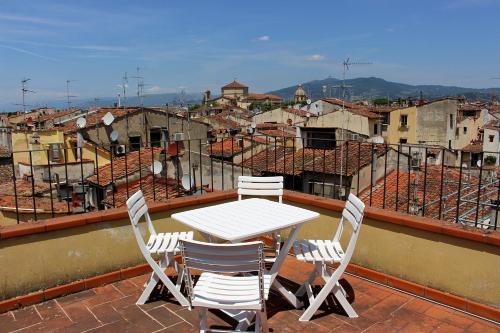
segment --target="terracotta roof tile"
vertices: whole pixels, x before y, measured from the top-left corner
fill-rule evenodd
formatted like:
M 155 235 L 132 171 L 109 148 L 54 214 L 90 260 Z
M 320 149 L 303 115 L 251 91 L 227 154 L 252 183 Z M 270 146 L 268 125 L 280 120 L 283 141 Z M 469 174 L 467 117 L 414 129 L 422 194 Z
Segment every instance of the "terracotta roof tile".
M 126 174 L 130 176 L 135 173 L 140 171 L 144 175 L 151 174 L 151 167 L 153 158 L 158 154 L 164 152 L 164 148 L 144 148 L 139 151 L 130 152 L 122 156 L 114 158 L 112 163 L 99 167 L 98 172 L 87 179 L 90 182 L 102 186 L 106 186 L 112 183 L 112 180 L 116 181 L 125 178 Z M 99 174 L 99 183 L 97 180 Z
M 174 179 L 161 177 L 154 177 L 150 174 L 142 178 L 129 183 L 128 186 L 129 197 L 139 190 L 141 189 L 147 202 L 157 201 L 164 202 L 170 199 L 184 195 L 185 190 L 181 184 Z M 126 205 L 127 195 L 127 184 L 124 184 L 117 186 L 114 196 L 114 207 L 120 207 Z M 113 196 L 110 195 L 102 201 L 104 203 L 113 207 Z
M 225 88 L 229 89 L 240 88 L 247 88 L 249 87 L 245 85 L 236 81 L 234 81 L 232 82 L 227 84 L 222 87 L 223 89 Z

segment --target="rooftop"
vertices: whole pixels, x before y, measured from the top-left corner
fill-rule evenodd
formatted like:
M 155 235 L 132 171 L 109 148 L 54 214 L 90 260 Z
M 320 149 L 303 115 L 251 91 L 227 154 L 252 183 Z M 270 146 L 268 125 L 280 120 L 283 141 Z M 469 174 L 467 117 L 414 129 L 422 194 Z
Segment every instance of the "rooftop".
M 157 290 L 153 300 L 141 306 L 135 304 L 150 274 L 144 274 L 29 306 L 0 315 L 0 326 L 4 332 L 112 332 L 197 332 L 197 313 L 182 307 L 165 293 Z M 467 314 L 373 282 L 347 273 L 341 281 L 356 309 L 360 317 L 351 319 L 341 312 L 330 298 L 329 306 L 324 304 L 310 322 L 300 322 L 298 319 L 303 310 L 291 309 L 278 293 L 271 292 L 267 303 L 268 309 L 268 321 L 271 332 L 478 332 L 483 333 L 498 332 L 498 328 L 495 324 Z M 295 288 L 305 279 L 313 266 L 296 261 L 291 255 L 283 267 L 279 279 L 284 285 Z M 219 312 L 209 312 L 208 325 L 212 328 L 229 329 L 234 324 Z
M 234 80 L 233 82 L 227 84 L 222 87 L 223 89 L 225 88 L 229 89 L 238 88 L 247 88 L 249 87 L 245 85 Z

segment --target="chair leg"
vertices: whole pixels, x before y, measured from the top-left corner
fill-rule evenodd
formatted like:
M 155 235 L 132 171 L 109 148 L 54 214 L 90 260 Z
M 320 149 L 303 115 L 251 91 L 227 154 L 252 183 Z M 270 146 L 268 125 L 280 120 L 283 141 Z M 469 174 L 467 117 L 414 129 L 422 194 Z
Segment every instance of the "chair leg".
M 206 328 L 207 322 L 207 308 L 198 308 L 199 324 L 199 329 L 200 333 L 204 333 L 207 332 L 207 326 Z
M 154 273 L 153 273 L 146 287 L 136 303 L 138 305 L 143 305 L 146 303 L 159 280 L 159 277 Z
M 313 270 L 304 284 L 296 291 L 295 296 L 299 297 L 303 296 L 306 292 L 306 285 L 311 285 L 314 280 L 315 279 L 317 274 L 316 268 Z
M 264 333 L 268 333 L 269 331 L 267 317 L 267 312 L 265 308 L 264 310 L 259 313 L 260 320 L 262 328 L 262 332 Z
M 347 300 L 345 296 L 344 292 L 341 286 L 337 283 L 333 290 L 333 294 L 344 310 L 350 318 L 357 318 L 358 316 L 357 314 L 351 305 Z

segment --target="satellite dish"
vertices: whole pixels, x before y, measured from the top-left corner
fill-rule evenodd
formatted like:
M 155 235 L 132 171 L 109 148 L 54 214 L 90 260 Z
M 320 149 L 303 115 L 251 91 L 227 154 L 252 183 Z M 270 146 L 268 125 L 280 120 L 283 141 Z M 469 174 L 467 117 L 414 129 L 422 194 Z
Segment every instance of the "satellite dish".
M 78 128 L 82 129 L 85 128 L 86 124 L 86 119 L 82 117 L 81 117 L 77 119 L 76 123 Z
M 113 130 L 110 135 L 110 138 L 112 142 L 116 142 L 118 140 L 119 134 L 116 130 Z
M 307 99 L 306 102 L 309 106 L 312 102 L 311 99 Z
M 151 172 L 156 175 L 160 174 L 163 168 L 162 162 L 155 160 L 152 165 L 151 168 Z
M 194 180 L 192 178 L 190 183 L 190 176 L 188 175 L 184 175 L 182 178 L 181 183 L 182 181 L 182 186 L 187 190 L 191 190 L 194 184 Z
M 288 105 L 288 109 L 291 109 L 293 107 L 290 105 Z
M 481 167 L 482 163 L 482 161 L 480 160 L 477 161 L 477 166 L 480 167 Z
M 112 113 L 108 111 L 102 119 L 103 123 L 107 126 L 111 125 L 114 120 L 114 117 Z

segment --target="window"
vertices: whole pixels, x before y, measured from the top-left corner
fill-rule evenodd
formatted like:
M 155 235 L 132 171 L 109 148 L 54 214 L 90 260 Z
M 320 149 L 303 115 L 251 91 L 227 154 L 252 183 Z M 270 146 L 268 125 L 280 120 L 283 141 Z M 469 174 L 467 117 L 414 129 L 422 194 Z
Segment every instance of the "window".
M 494 142 L 494 135 L 489 135 L 489 142 Z
M 160 147 L 161 145 L 162 133 L 160 128 L 155 128 L 150 130 L 150 143 L 151 147 Z
M 374 124 L 374 135 L 377 135 L 378 133 L 378 124 Z
M 467 127 L 464 127 L 463 129 L 463 133 L 464 135 L 467 134 Z
M 407 139 L 405 138 L 400 138 L 399 143 L 402 144 L 406 144 L 407 143 Z
M 49 155 L 50 162 L 59 162 L 60 160 L 60 149 L 58 144 L 50 144 L 49 147 Z
M 450 129 L 453 129 L 454 127 L 454 119 L 453 114 L 450 114 Z
M 132 136 L 130 137 L 129 138 L 129 142 L 130 148 L 129 146 L 129 151 L 133 151 L 140 150 L 141 146 L 141 137 L 139 136 Z
M 328 132 L 324 131 L 309 131 L 305 132 L 306 138 L 306 148 L 323 148 L 330 149 L 335 148 L 336 144 L 335 139 L 335 131 L 333 130 Z
M 401 115 L 400 118 L 400 126 L 403 127 L 407 127 L 408 123 L 408 115 Z

